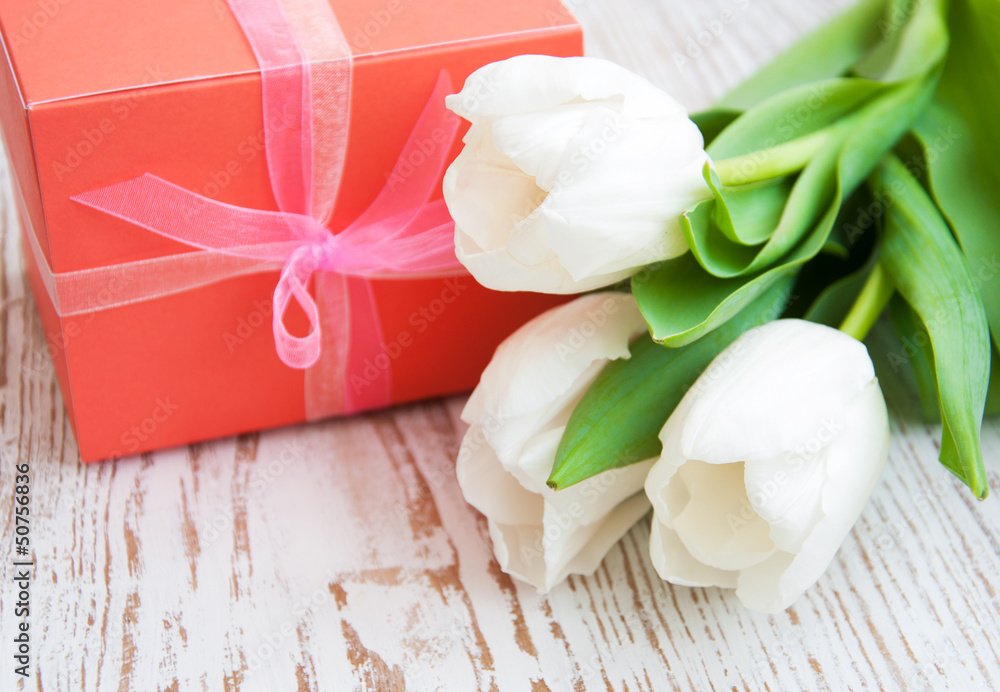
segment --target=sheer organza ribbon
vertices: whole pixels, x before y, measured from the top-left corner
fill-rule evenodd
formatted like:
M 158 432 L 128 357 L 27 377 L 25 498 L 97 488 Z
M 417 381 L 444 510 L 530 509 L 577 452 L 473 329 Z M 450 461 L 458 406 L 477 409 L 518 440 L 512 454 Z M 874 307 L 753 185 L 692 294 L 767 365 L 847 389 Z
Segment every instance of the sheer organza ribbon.
M 365 378 L 365 361 L 379 354 L 383 340 L 370 279 L 451 276 L 464 273 L 454 253 L 453 224 L 442 200 L 431 201 L 459 125 L 444 105 L 444 96 L 453 89 L 445 73 L 441 75 L 382 192 L 359 218 L 337 234 L 326 227 L 335 203 L 347 145 L 351 87 L 351 53 L 326 0 L 229 0 L 229 5 L 255 52 L 261 71 L 266 157 L 278 212 L 230 206 L 179 187 L 150 174 L 75 196 L 78 202 L 201 251 L 54 275 L 40 256 L 39 269 L 59 315 L 71 315 L 156 298 L 239 275 L 282 268 L 273 297 L 273 327 L 276 351 L 286 365 L 306 370 L 306 413 L 310 419 L 389 404 L 392 384 L 387 370 Z M 292 299 L 300 305 L 310 322 L 310 333 L 301 337 L 290 334 L 282 319 Z M 96 288 L 113 280 L 121 287 L 112 303 L 95 298 Z M 315 299 L 307 288 L 313 277 Z M 42 253 L 32 236 L 36 257 Z

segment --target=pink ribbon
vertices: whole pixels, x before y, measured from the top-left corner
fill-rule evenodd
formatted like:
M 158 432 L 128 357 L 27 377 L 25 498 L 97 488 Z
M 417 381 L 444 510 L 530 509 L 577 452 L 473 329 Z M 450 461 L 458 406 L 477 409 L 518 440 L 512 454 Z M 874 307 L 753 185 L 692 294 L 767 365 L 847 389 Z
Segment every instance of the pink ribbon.
M 392 385 L 386 372 L 375 383 L 361 377 L 364 360 L 378 353 L 383 341 L 369 278 L 449 276 L 464 273 L 454 253 L 453 223 L 442 200 L 431 201 L 458 128 L 458 120 L 444 107 L 444 97 L 453 88 L 443 72 L 380 195 L 356 221 L 335 235 L 325 225 L 333 209 L 347 145 L 351 74 L 349 51 L 325 0 L 294 0 L 294 14 L 286 14 L 278 0 L 228 0 L 260 64 L 267 164 L 279 212 L 250 209 L 219 202 L 182 188 L 150 174 L 72 197 L 77 202 L 204 251 L 46 277 L 57 308 L 106 309 L 87 304 L 88 287 L 109 274 L 129 280 L 136 288 L 115 305 L 153 298 L 228 277 L 283 266 L 273 297 L 273 329 L 277 354 L 286 365 L 307 370 L 307 415 L 312 418 L 389 404 Z M 307 336 L 292 336 L 282 318 L 293 299 L 301 306 L 311 325 Z M 315 274 L 315 299 L 307 288 Z M 324 53 L 318 60 L 306 56 L 317 51 Z M 306 34 L 308 52 L 299 41 Z M 145 275 L 155 266 L 153 280 Z

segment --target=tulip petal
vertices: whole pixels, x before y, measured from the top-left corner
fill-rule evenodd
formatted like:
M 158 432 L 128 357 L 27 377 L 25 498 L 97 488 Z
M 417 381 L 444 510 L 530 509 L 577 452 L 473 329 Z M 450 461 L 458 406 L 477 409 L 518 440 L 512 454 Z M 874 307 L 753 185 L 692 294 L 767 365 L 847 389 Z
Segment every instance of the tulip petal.
M 456 254 L 461 262 L 481 286 L 500 291 L 530 291 L 554 294 L 573 294 L 592 290 L 614 284 L 629 277 L 631 270 L 592 276 L 576 281 L 555 259 L 536 265 L 527 266 L 513 257 L 507 247 L 485 252 L 471 240 L 461 227 L 456 226 Z
M 599 521 L 619 504 L 640 490 L 655 459 L 651 459 L 622 468 L 609 470 L 569 488 L 557 491 L 547 487 L 542 492 L 545 499 L 546 509 L 562 517 L 565 525 L 567 517 L 573 519 L 573 526 L 589 525 Z M 554 446 L 543 479 L 547 477 L 551 467 L 555 451 Z
M 889 446 L 888 415 L 883 396 L 876 381 L 872 381 L 845 412 L 845 431 L 828 450 L 826 459 L 827 481 L 823 491 L 822 508 L 824 515 L 797 555 L 777 554 L 772 560 L 741 572 L 736 594 L 745 606 L 763 612 L 778 612 L 788 607 L 810 586 L 816 582 L 830 564 L 841 544 L 854 525 L 884 468 Z
M 504 470 L 492 448 L 487 443 L 479 425 L 472 425 L 463 438 L 456 465 L 456 475 L 466 501 L 482 513 L 494 520 L 506 524 L 540 524 L 543 517 L 543 501 L 540 496 L 525 489 L 511 474 Z
M 630 294 L 610 292 L 586 295 L 546 312 L 527 323 L 500 345 L 463 411 L 463 420 L 481 422 L 489 418 L 501 421 L 532 414 L 544 409 L 571 390 L 580 388 L 579 378 L 593 365 L 607 360 L 629 357 L 628 343 L 647 328 Z
M 707 159 L 702 134 L 679 104 L 649 82 L 610 62 L 588 58 L 556 58 L 548 56 L 520 56 L 483 67 L 469 78 L 461 93 L 448 98 L 448 107 L 472 122 L 463 152 L 450 167 L 444 181 L 444 196 L 456 222 L 457 256 L 479 282 L 493 289 L 569 293 L 610 285 L 647 264 L 680 256 L 689 249 L 677 217 L 688 207 L 712 195 L 701 174 Z
M 775 547 L 769 536 L 770 526 L 756 513 L 747 497 L 743 479 L 744 471 L 742 463 L 718 465 L 692 460 L 684 464 L 678 471 L 674 484 L 684 489 L 687 501 L 682 508 L 671 507 L 673 529 L 692 557 L 702 563 L 725 571 L 740 570 L 761 563 L 774 553 Z
M 449 211 L 457 224 L 480 251 L 489 251 L 504 247 L 509 239 L 511 228 L 517 221 L 526 217 L 543 201 L 547 193 L 536 185 L 533 177 L 526 174 L 495 148 L 487 126 L 481 125 L 470 130 L 467 145 L 448 169 L 443 182 L 443 192 Z
M 672 583 L 685 586 L 736 588 L 738 573 L 718 569 L 700 562 L 692 556 L 674 531 L 664 527 L 654 514 L 650 539 L 650 557 L 655 570 L 661 578 Z
M 534 112 L 496 117 L 492 122 L 492 140 L 496 150 L 508 158 L 520 169 L 536 179 L 538 186 L 549 192 L 555 184 L 558 165 L 571 142 L 590 121 L 597 119 L 602 123 L 619 117 L 617 113 L 602 105 L 580 102 L 566 104 Z
M 545 435 L 555 428 L 562 429 L 568 421 L 568 417 L 590 383 L 595 379 L 603 365 L 603 361 L 598 361 L 591 364 L 567 390 L 551 402 L 528 414 L 505 417 L 501 414 L 489 414 L 487 420 L 497 421 L 497 424 L 485 426 L 484 435 L 505 468 L 509 471 L 515 471 L 524 461 L 526 441 L 532 441 L 533 436 Z M 532 482 L 524 481 L 525 486 L 534 492 L 540 487 L 545 487 L 544 477 L 539 486 Z M 554 462 L 554 449 L 553 458 L 549 463 Z
M 547 590 L 564 580 L 570 573 L 586 575 L 592 574 L 598 567 L 606 554 L 649 510 L 649 501 L 642 492 L 633 495 L 614 508 L 602 521 L 584 526 L 575 534 L 567 534 L 565 539 L 557 538 L 546 555 L 547 565 L 551 575 Z
M 588 573 L 594 570 L 607 551 L 650 507 L 645 495 L 639 492 L 653 459 L 623 469 L 606 472 L 566 491 L 556 492 L 546 486 L 545 481 L 551 469 L 562 430 L 557 429 L 532 437 L 526 445 L 516 467 L 507 474 L 488 446 L 479 452 L 474 464 L 467 462 L 459 467 L 460 484 L 468 501 L 489 517 L 494 541 L 498 560 L 504 569 L 546 592 L 569 573 Z
M 823 488 L 827 479 L 824 449 L 816 455 L 791 453 L 774 460 L 765 460 L 746 464 L 744 477 L 747 496 L 756 513 L 770 525 L 770 537 L 778 549 L 792 553 L 797 553 L 823 514 L 821 505 Z
M 685 117 L 675 121 L 622 123 L 615 119 L 592 117 L 568 146 L 555 175 L 562 184 L 554 188 L 538 208 L 547 212 L 546 237 L 562 263 L 574 278 L 637 267 L 683 254 L 689 249 L 679 222 L 680 213 L 711 195 L 701 172 L 708 157 L 701 148 L 702 140 L 693 123 Z
M 800 320 L 785 319 L 770 323 L 745 333 L 713 362 L 714 381 L 698 390 L 685 426 L 682 444 L 685 457 L 713 463 L 750 462 L 771 459 L 789 451 L 816 453 L 828 444 L 830 430 L 842 425 L 842 418 L 850 403 L 874 378 L 874 370 L 864 345 L 849 336 L 829 327 Z
M 542 593 L 550 588 L 547 578 L 541 524 L 503 524 L 489 519 L 488 526 L 495 557 L 502 571 L 530 584 Z
M 642 493 L 637 493 L 616 507 L 603 521 L 584 527 L 576 532 L 555 534 L 550 542 L 538 526 L 506 525 L 490 521 L 489 526 L 495 556 L 503 571 L 534 586 L 539 593 L 546 593 L 570 574 L 590 575 L 595 571 L 607 553 L 648 510 L 648 501 Z
M 862 344 L 836 330 L 796 320 L 781 320 L 750 331 L 721 354 L 690 389 L 661 431 L 662 455 L 649 474 L 645 488 L 655 510 L 650 552 L 660 577 L 676 583 L 703 585 L 727 580 L 745 607 L 775 613 L 791 605 L 823 573 L 858 517 L 884 467 L 889 445 L 888 413 L 868 355 Z

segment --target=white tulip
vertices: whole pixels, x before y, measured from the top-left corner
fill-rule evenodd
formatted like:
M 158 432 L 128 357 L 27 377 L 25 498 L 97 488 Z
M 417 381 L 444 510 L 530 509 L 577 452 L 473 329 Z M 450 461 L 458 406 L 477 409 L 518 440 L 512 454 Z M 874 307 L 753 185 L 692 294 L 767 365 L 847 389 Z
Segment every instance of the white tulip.
M 588 294 L 536 317 L 501 344 L 461 415 L 471 425 L 463 440 L 457 462 L 457 476 L 466 500 L 486 516 L 496 556 L 502 570 L 546 592 L 571 573 L 590 574 L 597 568 L 607 551 L 650 509 L 642 487 L 653 460 L 609 471 L 557 492 L 546 485 L 565 426 L 574 407 L 608 361 L 629 357 L 628 343 L 647 328 L 631 295 L 620 293 Z
M 663 451 L 644 485 L 654 508 L 650 554 L 660 578 L 680 585 L 734 588 L 742 604 L 757 611 L 776 612 L 786 608 L 822 575 L 855 522 L 881 474 L 888 453 L 889 431 L 886 406 L 865 345 L 835 329 L 799 320 L 780 320 L 747 332 L 717 357 L 680 403 L 660 433 Z
M 456 246 L 459 259 L 482 285 L 498 290 L 524 290 L 552 293 L 575 293 L 616 283 L 646 264 L 682 255 L 688 248 L 677 218 L 684 210 L 711 195 L 702 175 L 707 159 L 701 134 L 681 105 L 646 80 L 613 63 L 597 59 L 526 55 L 487 65 L 470 76 L 461 92 L 447 98 L 449 108 L 472 123 L 462 152 L 444 176 L 444 197 L 456 224 Z

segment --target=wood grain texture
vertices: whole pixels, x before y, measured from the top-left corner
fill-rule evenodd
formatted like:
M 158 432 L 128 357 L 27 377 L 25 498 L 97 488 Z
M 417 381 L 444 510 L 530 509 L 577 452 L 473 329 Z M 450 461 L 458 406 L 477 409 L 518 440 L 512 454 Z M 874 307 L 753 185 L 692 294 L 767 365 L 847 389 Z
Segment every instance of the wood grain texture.
M 819 583 L 785 613 L 769 617 L 748 612 L 723 590 L 672 587 L 659 581 L 647 558 L 648 520 L 641 522 L 612 550 L 594 576 L 573 578 L 544 598 L 500 573 L 493 559 L 484 518 L 465 503 L 453 475 L 463 398 L 437 401 L 354 418 L 281 429 L 98 465 L 80 465 L 22 266 L 14 209 L 8 197 L 2 207 L 0 414 L 3 462 L 0 468 L 0 598 L 0 690 L 218 691 L 353 690 L 691 690 L 1000 689 L 1000 509 L 995 498 L 979 504 L 936 463 L 939 427 L 920 424 L 911 384 L 883 376 L 895 433 L 886 474 L 856 527 Z M 844 2 L 779 0 L 577 0 L 567 2 L 585 25 L 591 54 L 610 57 L 651 78 L 694 109 L 704 106 L 798 36 L 836 11 Z M 14 588 L 9 543 L 14 533 L 13 462 L 30 462 L 32 474 L 33 654 L 38 668 L 27 681 L 13 675 Z M 992 491 L 1000 495 L 1000 425 L 993 420 L 984 426 L 983 441 Z M 869 342 L 877 362 L 902 348 L 882 329 Z

